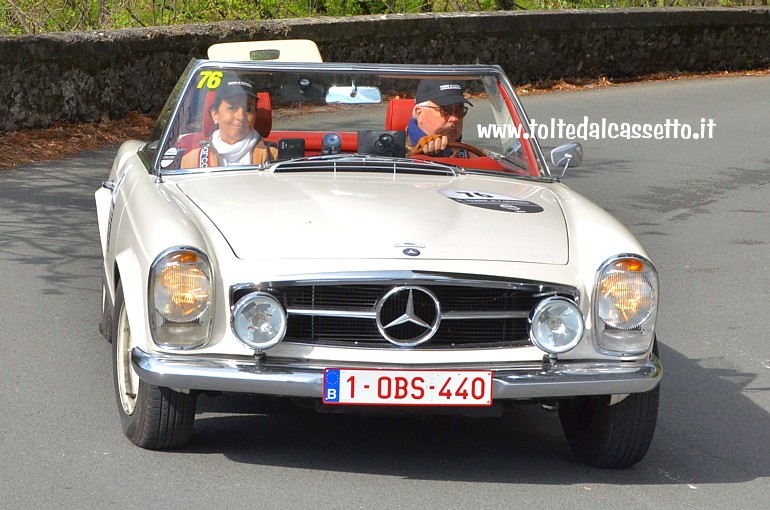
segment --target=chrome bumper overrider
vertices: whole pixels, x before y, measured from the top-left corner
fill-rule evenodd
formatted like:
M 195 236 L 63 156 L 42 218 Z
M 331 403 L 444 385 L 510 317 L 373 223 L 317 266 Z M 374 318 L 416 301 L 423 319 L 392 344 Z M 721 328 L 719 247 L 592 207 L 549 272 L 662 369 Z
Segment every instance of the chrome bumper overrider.
M 259 394 L 282 396 L 322 398 L 324 367 L 297 360 L 264 363 L 256 359 L 206 358 L 179 355 L 149 354 L 135 347 L 132 351 L 133 365 L 140 378 L 150 384 L 169 388 Z M 493 367 L 467 366 L 450 368 L 474 370 L 491 368 L 493 372 L 493 399 L 553 398 L 587 395 L 638 393 L 653 389 L 660 381 L 662 370 L 658 358 L 654 356 L 647 363 L 629 362 L 599 362 L 589 363 L 561 362 L 540 364 L 533 363 L 523 367 L 511 366 Z M 328 364 L 334 368 L 349 368 L 339 364 Z M 385 368 L 381 367 L 356 365 L 361 368 Z M 386 368 L 413 369 L 418 367 L 390 367 Z

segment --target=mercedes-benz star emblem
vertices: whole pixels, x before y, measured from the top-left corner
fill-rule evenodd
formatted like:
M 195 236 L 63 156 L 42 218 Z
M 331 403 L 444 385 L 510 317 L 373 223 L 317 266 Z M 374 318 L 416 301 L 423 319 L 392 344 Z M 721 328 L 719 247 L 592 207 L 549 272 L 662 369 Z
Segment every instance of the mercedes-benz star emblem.
M 434 336 L 438 329 L 441 318 L 440 304 L 436 296 L 429 290 L 423 287 L 406 285 L 392 288 L 377 301 L 376 308 L 376 321 L 378 329 L 384 338 L 394 345 L 405 347 L 412 347 L 424 343 Z

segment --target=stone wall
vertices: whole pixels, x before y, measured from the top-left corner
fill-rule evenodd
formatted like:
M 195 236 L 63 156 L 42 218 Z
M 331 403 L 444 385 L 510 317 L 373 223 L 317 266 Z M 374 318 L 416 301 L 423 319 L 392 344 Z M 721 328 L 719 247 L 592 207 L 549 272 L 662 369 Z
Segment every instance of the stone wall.
M 49 126 L 55 122 L 94 121 L 104 117 L 121 118 L 131 111 L 158 112 L 176 80 L 191 58 L 204 56 L 208 46 L 216 42 L 287 38 L 308 38 L 316 41 L 326 61 L 416 63 L 490 63 L 502 65 L 514 83 L 522 84 L 567 77 L 607 77 L 614 79 L 659 72 L 735 70 L 770 67 L 770 8 L 735 9 L 624 9 L 565 11 L 513 11 L 489 13 L 422 14 L 239 22 L 0 38 L 0 69 L 6 85 L 0 89 L 0 131 Z

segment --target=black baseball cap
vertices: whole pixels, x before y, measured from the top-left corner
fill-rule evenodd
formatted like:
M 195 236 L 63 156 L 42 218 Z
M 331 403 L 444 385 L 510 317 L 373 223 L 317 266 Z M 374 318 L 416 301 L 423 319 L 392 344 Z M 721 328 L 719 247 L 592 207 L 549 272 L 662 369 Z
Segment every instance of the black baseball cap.
M 257 97 L 254 85 L 235 74 L 226 74 L 222 77 L 220 86 L 216 90 L 216 97 L 221 98 L 227 98 L 239 95 L 246 95 L 252 97 Z
M 459 103 L 464 103 L 473 106 L 471 102 L 464 97 L 462 87 L 459 83 L 446 80 L 427 79 L 422 81 L 418 86 L 415 97 L 415 102 L 418 104 L 427 101 L 431 101 L 440 106 L 447 106 Z

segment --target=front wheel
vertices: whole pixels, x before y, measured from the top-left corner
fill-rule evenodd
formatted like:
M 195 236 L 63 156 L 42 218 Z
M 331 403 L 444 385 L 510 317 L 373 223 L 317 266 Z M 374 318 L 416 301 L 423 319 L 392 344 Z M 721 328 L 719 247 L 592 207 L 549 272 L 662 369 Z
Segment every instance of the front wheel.
M 117 287 L 112 325 L 113 367 L 116 397 L 124 433 L 132 443 L 143 448 L 152 449 L 166 449 L 179 447 L 188 442 L 192 432 L 196 411 L 197 395 L 194 391 L 188 394 L 175 391 L 168 388 L 155 386 L 140 380 L 131 364 L 131 332 L 125 305 L 122 284 Z
M 658 386 L 648 392 L 628 395 L 625 399 L 614 405 L 610 405 L 611 395 L 583 397 L 561 401 L 559 408 L 559 415 L 563 430 L 570 446 L 580 460 L 590 465 L 605 468 L 625 468 L 637 463 L 644 457 L 651 443 L 656 425 L 660 390 Z

